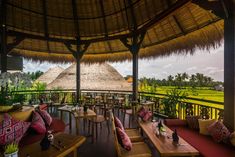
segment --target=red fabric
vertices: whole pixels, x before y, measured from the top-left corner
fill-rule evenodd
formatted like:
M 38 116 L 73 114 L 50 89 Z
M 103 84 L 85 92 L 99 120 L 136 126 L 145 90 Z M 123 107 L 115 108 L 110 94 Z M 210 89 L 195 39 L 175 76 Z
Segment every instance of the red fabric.
M 198 132 L 187 127 L 179 126 L 169 126 L 172 130 L 177 129 L 177 131 L 178 135 L 185 139 L 186 141 L 194 147 L 200 152 L 201 156 L 206 157 L 235 157 L 235 151 L 234 147 L 222 143 L 218 143 L 214 142 L 212 138 L 209 136 L 202 135 L 198 133 Z
M 123 130 L 118 127 L 116 127 L 117 135 L 118 136 L 120 140 L 119 141 L 120 145 L 125 149 L 129 151 L 132 149 L 132 144 L 130 139 L 127 134 L 126 134 L 124 130 Z
M 4 119 L 3 120 L 0 124 L 0 145 L 4 145 L 15 142 L 18 143 L 24 135 L 27 130 L 28 130 L 30 123 L 31 122 L 25 122 L 13 119 L 9 114 L 5 113 L 4 115 Z
M 187 121 L 186 120 L 176 119 L 165 119 L 164 122 L 167 126 L 187 126 Z
M 145 115 L 147 110 L 142 106 L 139 110 L 138 112 L 138 116 L 142 118 L 144 118 Z
M 49 113 L 45 110 L 39 110 L 38 112 L 43 119 L 46 125 L 49 126 L 50 126 L 52 122 L 52 118 Z
M 44 134 L 39 134 L 32 130 L 30 131 L 29 131 L 27 135 L 23 137 L 21 141 L 20 142 L 20 147 L 24 147 L 23 146 L 31 144 L 41 140 L 44 136 Z M 48 130 L 52 130 L 54 134 L 55 133 L 60 132 L 64 132 L 66 126 L 64 122 L 61 120 L 56 118 L 52 118 L 52 122 L 49 128 L 46 129 Z
M 208 131 L 210 135 L 211 135 L 215 142 L 220 142 L 224 141 L 222 142 L 227 143 L 229 142 L 229 139 L 231 134 L 224 124 L 222 122 L 218 121 L 216 122 L 215 122 L 208 127 Z
M 115 115 L 114 119 L 115 127 L 117 127 L 123 130 L 124 130 L 124 127 L 122 123 L 119 119 L 119 117 L 118 119 Z
M 30 128 L 31 128 L 37 132 L 38 134 L 42 134 L 46 133 L 46 127 L 44 122 L 42 118 L 39 114 L 38 112 L 33 111 L 33 115 L 31 124 Z
M 39 107 L 40 110 L 47 110 L 48 107 L 47 104 L 40 104 Z

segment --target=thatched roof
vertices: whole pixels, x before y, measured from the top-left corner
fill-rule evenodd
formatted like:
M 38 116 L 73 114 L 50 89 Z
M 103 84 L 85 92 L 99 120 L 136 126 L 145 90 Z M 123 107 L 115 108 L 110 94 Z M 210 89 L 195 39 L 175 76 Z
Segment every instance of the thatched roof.
M 56 79 L 59 74 L 65 70 L 61 67 L 57 66 L 53 68 L 51 68 L 42 75 L 35 81 L 38 81 L 44 83 L 48 84 L 47 85 Z
M 75 37 L 80 37 L 80 43 L 84 44 L 91 43 L 81 61 L 89 62 L 120 61 L 131 59 L 131 55 L 127 48 L 123 45 L 119 39 L 128 37 L 133 34 L 133 29 L 136 29 L 135 34 L 147 31 L 142 44 L 139 56 L 142 58 L 148 58 L 171 54 L 172 53 L 192 53 L 196 48 L 207 49 L 211 47 L 215 47 L 223 38 L 223 20 L 208 11 L 203 9 L 189 0 L 94 0 L 52 0 L 48 1 L 40 0 L 8 0 L 6 5 L 7 7 L 7 17 L 6 24 L 8 31 L 8 44 L 14 41 L 19 41 L 23 38 L 24 40 L 11 51 L 11 55 L 21 55 L 27 58 L 40 61 L 47 60 L 57 62 L 75 61 L 68 47 L 75 50 L 77 41 Z
M 98 90 L 120 90 L 129 91 L 132 89 L 130 84 L 118 73 L 118 71 L 108 64 L 104 63 L 105 64 L 89 64 L 91 65 L 85 64 L 81 64 L 81 89 Z M 49 89 L 57 88 L 68 89 L 76 89 L 76 64 L 72 64 L 71 66 L 66 69 L 51 83 L 46 87 Z

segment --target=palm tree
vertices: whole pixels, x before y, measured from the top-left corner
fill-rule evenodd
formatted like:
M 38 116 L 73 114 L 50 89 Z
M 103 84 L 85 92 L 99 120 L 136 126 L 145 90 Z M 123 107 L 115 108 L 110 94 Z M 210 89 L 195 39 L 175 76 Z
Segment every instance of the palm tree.
M 191 86 L 194 88 L 195 86 L 196 79 L 196 75 L 192 74 L 189 81 L 190 81 Z
M 170 86 L 173 84 L 174 77 L 171 75 L 169 75 L 167 79 L 168 82 Z
M 175 80 L 177 84 L 178 88 L 181 88 L 182 82 L 182 77 L 180 73 L 176 73 L 178 74 L 175 76 Z
M 184 82 L 185 87 L 186 85 L 186 81 L 185 83 L 186 80 L 186 78 L 187 80 L 189 76 L 188 75 L 185 71 L 182 75 L 182 82 Z

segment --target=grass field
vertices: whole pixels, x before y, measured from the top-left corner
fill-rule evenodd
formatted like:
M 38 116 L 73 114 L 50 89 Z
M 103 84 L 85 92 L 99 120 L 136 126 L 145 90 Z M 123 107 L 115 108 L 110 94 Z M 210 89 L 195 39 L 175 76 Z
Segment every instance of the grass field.
M 224 102 L 224 92 L 220 91 L 218 91 L 211 89 L 207 87 L 200 87 L 193 89 L 190 87 L 184 87 L 178 90 L 182 90 L 180 91 L 187 93 L 187 97 L 191 98 L 195 98 L 203 100 L 210 100 L 222 103 Z M 156 88 L 156 93 L 162 94 L 166 94 L 167 92 L 168 91 L 174 88 L 178 88 L 174 86 L 161 86 Z M 203 105 L 211 106 L 221 108 L 223 108 L 223 105 L 219 105 L 215 103 L 213 103 L 203 102 Z M 191 100 L 187 100 L 188 102 L 202 104 L 202 101 Z M 142 91 L 151 92 L 151 88 L 153 87 L 145 87 L 144 91 L 142 88 Z

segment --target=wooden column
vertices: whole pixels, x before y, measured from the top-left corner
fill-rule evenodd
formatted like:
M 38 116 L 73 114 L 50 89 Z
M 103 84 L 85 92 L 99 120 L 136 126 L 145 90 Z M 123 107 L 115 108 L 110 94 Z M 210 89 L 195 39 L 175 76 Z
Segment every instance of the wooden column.
M 6 72 L 7 72 L 7 42 L 6 25 L 6 7 L 5 2 L 7 1 L 3 0 L 1 1 L 0 2 L 0 11 L 1 15 L 0 20 L 0 41 L 1 53 L 0 51 L 1 55 L 1 73 Z
M 143 40 L 146 33 L 145 31 L 139 34 L 135 33 L 133 33 L 133 37 L 129 38 L 124 38 L 120 39 L 123 44 L 128 48 L 132 55 L 133 63 L 133 79 L 132 90 L 133 88 L 132 95 L 132 99 L 133 101 L 137 101 L 138 97 L 138 56 L 140 48 L 141 45 Z M 129 44 L 130 43 L 132 44 Z
M 235 15 L 234 17 L 235 11 L 235 5 L 233 1 L 227 0 L 226 3 L 227 10 L 228 14 L 228 16 L 224 18 L 224 121 L 225 125 L 229 127 L 234 130 L 235 130 Z

